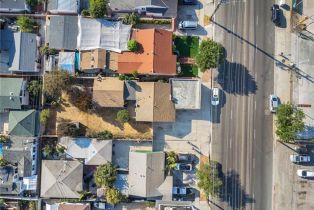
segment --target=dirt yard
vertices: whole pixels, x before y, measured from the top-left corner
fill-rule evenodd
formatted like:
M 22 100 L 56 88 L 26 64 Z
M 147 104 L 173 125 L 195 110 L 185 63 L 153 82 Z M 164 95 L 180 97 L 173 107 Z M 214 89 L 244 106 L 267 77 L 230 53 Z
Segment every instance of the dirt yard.
M 152 139 L 152 123 L 137 122 L 133 120 L 123 125 L 115 120 L 116 118 L 116 114 L 120 109 L 104 108 L 100 108 L 86 112 L 81 111 L 77 108 L 68 102 L 68 95 L 63 95 L 64 102 L 61 106 L 57 111 L 57 121 L 68 120 L 75 122 L 80 122 L 84 126 L 86 126 L 86 136 L 93 134 L 106 130 L 110 131 L 113 135 L 115 139 Z

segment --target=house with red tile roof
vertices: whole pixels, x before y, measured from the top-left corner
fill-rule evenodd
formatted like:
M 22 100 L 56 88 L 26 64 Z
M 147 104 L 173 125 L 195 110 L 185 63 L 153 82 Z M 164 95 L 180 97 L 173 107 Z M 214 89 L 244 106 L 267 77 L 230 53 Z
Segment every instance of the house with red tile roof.
M 176 55 L 173 54 L 172 47 L 172 32 L 166 30 L 160 29 L 135 29 L 132 33 L 132 39 L 136 40 L 140 44 L 140 48 L 138 52 L 124 52 L 118 55 L 117 66 L 117 72 L 123 74 L 130 74 L 136 71 L 140 74 L 157 75 L 163 75 L 167 76 L 176 75 Z

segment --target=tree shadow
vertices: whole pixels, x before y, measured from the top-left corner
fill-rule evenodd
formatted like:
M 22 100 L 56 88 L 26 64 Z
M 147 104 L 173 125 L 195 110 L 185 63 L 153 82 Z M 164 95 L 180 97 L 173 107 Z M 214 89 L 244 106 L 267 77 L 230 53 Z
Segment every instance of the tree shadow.
M 256 202 L 254 198 L 247 194 L 241 184 L 240 178 L 238 173 L 233 170 L 228 170 L 225 174 L 221 172 L 221 175 L 223 179 L 223 187 L 219 195 L 219 197 L 222 201 L 226 203 L 233 209 L 241 209 L 245 207 L 247 203 L 254 203 Z
M 231 94 L 244 95 L 255 94 L 257 90 L 257 85 L 255 80 L 246 67 L 239 63 L 233 63 L 226 60 L 223 64 L 219 66 L 218 71 L 218 76 L 213 80 L 216 80 L 221 86 L 224 91 Z

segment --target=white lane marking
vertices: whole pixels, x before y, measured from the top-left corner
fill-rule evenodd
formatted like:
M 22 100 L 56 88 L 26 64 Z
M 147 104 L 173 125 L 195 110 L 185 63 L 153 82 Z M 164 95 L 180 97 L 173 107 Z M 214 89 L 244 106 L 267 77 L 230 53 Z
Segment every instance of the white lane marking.
M 232 119 L 233 113 L 231 109 L 230 115 L 231 121 Z
M 231 150 L 232 146 L 232 139 L 230 138 L 229 147 Z
M 255 140 L 256 136 L 256 129 L 254 129 L 254 134 L 253 132 L 254 138 Z
M 254 106 L 254 107 L 256 111 L 257 103 L 255 99 Z
M 253 169 L 255 169 L 255 158 L 253 158 Z
M 256 25 L 258 25 L 258 16 L 256 16 Z

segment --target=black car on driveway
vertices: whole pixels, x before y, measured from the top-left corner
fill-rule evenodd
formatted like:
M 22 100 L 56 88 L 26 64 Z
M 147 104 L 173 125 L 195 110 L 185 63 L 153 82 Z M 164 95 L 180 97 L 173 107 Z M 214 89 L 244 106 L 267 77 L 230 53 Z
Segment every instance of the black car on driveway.
M 281 10 L 279 6 L 280 5 L 274 4 L 271 8 L 272 13 L 272 17 L 271 18 L 272 22 L 276 24 L 278 26 L 280 26 L 281 18 Z

